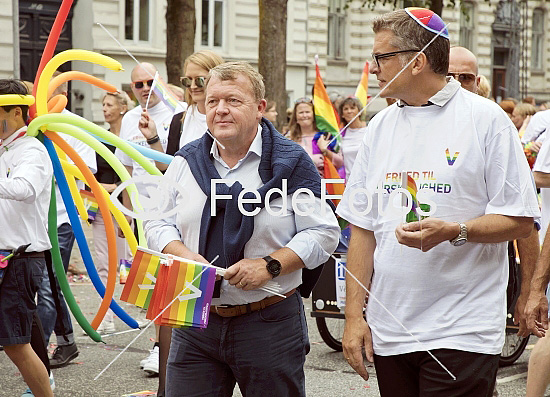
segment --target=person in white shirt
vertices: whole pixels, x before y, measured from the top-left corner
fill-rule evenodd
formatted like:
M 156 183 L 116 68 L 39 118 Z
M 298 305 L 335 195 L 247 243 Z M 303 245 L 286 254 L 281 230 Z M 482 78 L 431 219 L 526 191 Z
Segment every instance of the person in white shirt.
M 184 99 L 189 106 L 185 111 L 174 115 L 170 124 L 166 153 L 173 156 L 184 145 L 201 137 L 208 129 L 206 124 L 205 91 L 204 87 L 209 70 L 225 61 L 217 54 L 208 50 L 202 50 L 188 56 L 184 62 L 183 75 L 181 82 L 185 88 Z M 159 347 L 158 361 L 159 375 L 159 388 L 157 392 L 159 396 L 164 395 L 166 367 L 170 346 L 171 336 L 171 327 L 161 327 L 158 331 Z M 153 136 L 157 133 L 154 121 L 144 118 L 140 124 L 140 130 L 144 135 Z M 157 163 L 157 167 L 163 171 L 167 168 L 166 164 Z M 148 363 L 144 362 L 143 369 L 151 367 Z
M 157 70 L 155 66 L 149 63 L 140 63 L 134 67 L 131 73 L 131 89 L 140 105 L 127 112 L 122 119 L 119 137 L 123 139 L 164 153 L 167 147 L 169 126 L 173 116 L 173 110 L 164 104 L 152 89 L 155 74 Z M 124 152 L 117 148 L 115 154 L 126 168 L 132 177 L 137 177 L 149 174 L 144 168 Z M 157 339 L 149 356 L 140 362 L 140 367 L 150 374 L 158 374 L 158 326 L 157 331 Z M 149 197 L 146 187 L 143 183 L 135 183 L 140 196 Z M 123 204 L 128 208 L 133 208 L 127 193 L 123 190 Z M 156 166 L 162 169 L 166 167 L 157 161 Z M 155 128 L 147 128 L 151 119 Z M 180 103 L 181 107 L 186 108 L 186 103 Z M 126 217 L 130 223 L 132 218 Z
M 183 147 L 176 155 L 164 177 L 184 187 L 186 194 L 180 194 L 177 189 L 169 189 L 167 210 L 178 207 L 177 214 L 167 219 L 146 222 L 146 235 L 150 248 L 205 263 L 219 256 L 214 265 L 227 269 L 212 302 L 207 329 L 174 329 L 167 371 L 166 396 L 177 396 L 184 390 L 191 395 L 231 395 L 236 381 L 245 396 L 261 396 L 268 390 L 273 396 L 305 396 L 304 361 L 309 345 L 301 296 L 296 290 L 302 282 L 303 268 L 314 269 L 327 260 L 338 244 L 339 228 L 336 218 L 326 202 L 321 201 L 321 181 L 315 166 L 306 152 L 297 144 L 285 138 L 261 117 L 266 107 L 263 77 L 246 62 L 229 62 L 211 69 L 206 87 L 206 122 L 215 140 L 207 134 Z M 259 199 L 239 210 L 239 202 L 243 189 L 256 191 Z M 279 284 L 284 298 L 258 289 L 274 278 Z M 210 184 L 223 177 L 230 184 L 216 183 L 217 193 L 231 194 L 233 199 L 221 200 L 211 195 Z M 286 181 L 288 195 L 266 193 L 272 188 L 282 188 Z M 295 196 L 309 196 L 308 205 L 297 204 Z M 211 202 L 217 214 L 211 217 Z M 310 191 L 302 195 L 299 187 Z
M 504 340 L 508 264 L 506 252 L 508 241 L 529 236 L 539 212 L 535 192 L 515 127 L 499 107 L 491 101 L 462 89 L 457 81 L 447 77 L 450 44 L 448 33 L 441 18 L 428 9 L 408 8 L 379 16 L 373 23 L 375 37 L 370 72 L 376 75 L 383 97 L 397 98 L 398 102 L 377 114 L 370 122 L 337 213 L 353 225 L 346 268 L 371 291 L 365 318 L 363 313 L 366 290 L 350 277 L 346 279 L 346 321 L 343 339 L 344 357 L 365 380 L 368 376 L 362 353 L 364 347 L 368 361 L 374 361 L 381 396 L 417 396 L 427 394 L 492 396 L 499 360 Z M 419 222 L 403 223 L 411 204 L 430 216 Z M 415 201 L 403 208 L 399 187 L 414 192 L 416 186 Z M 456 380 L 428 354 L 427 349 L 452 373 Z M 423 214 L 413 210 L 415 218 Z M 430 40 L 435 40 L 421 53 Z M 389 83 L 404 68 L 403 73 Z
M 28 106 L 14 105 L 12 106 L 0 106 L 0 216 L 3 221 L 2 232 L 0 236 L 0 252 L 2 258 L 22 246 L 29 245 L 19 254 L 3 263 L 0 269 L 0 342 L 8 356 L 18 368 L 31 391 L 38 396 L 53 396 L 52 387 L 50 383 L 47 351 L 36 313 L 36 295 L 46 267 L 44 251 L 49 251 L 51 246 L 47 230 L 47 224 L 53 169 L 47 151 L 37 139 L 25 135 Z M 0 94 L 12 94 L 27 95 L 27 89 L 21 82 L 13 80 L 0 80 Z M 36 332 L 35 327 L 38 331 L 39 343 L 35 346 L 42 352 L 35 352 L 30 343 Z

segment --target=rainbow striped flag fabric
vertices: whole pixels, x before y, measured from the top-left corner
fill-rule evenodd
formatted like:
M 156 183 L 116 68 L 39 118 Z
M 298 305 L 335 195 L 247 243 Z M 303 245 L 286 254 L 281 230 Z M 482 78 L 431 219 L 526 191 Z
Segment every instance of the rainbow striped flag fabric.
M 323 179 L 340 179 L 341 177 L 332 162 L 325 156 L 323 159 L 324 163 L 323 174 Z M 336 183 L 332 184 L 327 182 L 326 190 L 329 195 L 343 195 L 346 186 L 342 183 Z M 338 206 L 340 200 L 336 199 L 332 199 L 335 206 Z
M 369 65 L 369 61 L 367 60 L 364 67 L 362 74 L 361 79 L 358 85 L 355 93 L 355 97 L 359 99 L 364 107 L 367 103 L 368 97 L 368 85 Z
M 402 175 L 402 188 L 406 190 L 411 194 L 412 200 L 411 210 L 407 213 L 405 221 L 408 223 L 417 221 L 426 218 L 426 216 L 422 216 L 421 215 L 419 219 L 418 209 L 420 208 L 422 211 L 427 212 L 430 210 L 430 205 L 426 204 L 419 204 L 417 196 L 418 189 L 415 180 L 409 175 L 403 172 Z M 404 199 L 404 206 L 407 205 L 405 197 Z
M 173 260 L 166 263 L 161 263 L 156 284 L 146 317 L 151 320 L 156 319 L 155 324 L 173 327 L 186 327 L 207 328 L 210 308 L 216 277 L 216 268 L 193 262 L 185 262 L 177 260 Z
M 342 137 L 339 133 L 339 127 L 337 114 L 330 100 L 321 76 L 318 61 L 318 55 L 315 56 L 316 77 L 313 92 L 313 99 L 315 118 L 318 130 L 325 132 L 329 132 L 332 136 L 336 136 L 336 142 L 338 147 L 341 143 Z M 337 152 L 339 148 L 335 147 L 335 151 Z
M 83 200 L 84 206 L 86 208 L 88 216 L 88 220 L 91 221 L 95 220 L 98 210 L 98 204 L 96 199 L 92 192 L 88 191 L 84 189 L 80 189 L 80 194 Z
M 160 260 L 160 256 L 154 254 L 154 253 L 145 251 L 142 247 L 138 247 L 135 255 L 120 298 L 123 301 L 137 306 L 143 308 L 148 308 L 156 284 Z
M 168 87 L 164 82 L 159 76 L 155 75 L 155 79 L 153 85 L 153 90 L 158 97 L 162 100 L 162 102 L 173 111 L 174 113 L 179 106 L 183 110 L 182 106 L 173 95 Z

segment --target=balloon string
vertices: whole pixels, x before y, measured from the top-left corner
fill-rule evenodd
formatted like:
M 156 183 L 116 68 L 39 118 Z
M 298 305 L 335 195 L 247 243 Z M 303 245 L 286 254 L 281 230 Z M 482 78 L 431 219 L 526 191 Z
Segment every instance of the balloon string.
M 370 105 L 375 99 L 379 98 L 382 93 L 404 72 L 406 68 L 407 68 L 417 59 L 420 54 L 424 52 L 427 47 L 437 39 L 446 29 L 449 24 L 449 22 L 412 58 L 378 93 L 375 97 L 370 100 L 346 125 L 336 134 L 334 136 L 329 143 L 329 145 L 349 127 Z
M 415 341 L 421 345 L 425 345 L 417 339 L 389 310 L 370 292 L 368 288 L 351 273 L 347 267 L 348 266 L 343 266 L 346 271 L 364 290 L 368 293 L 369 299 L 372 298 L 401 326 Z M 450 375 L 453 380 L 456 380 L 456 376 L 453 375 L 432 353 L 429 349 L 424 350 Z M 338 262 L 338 259 L 333 256 L 331 257 Z
M 209 267 L 204 267 L 202 271 L 189 283 L 187 284 L 171 302 L 169 302 L 167 306 L 160 311 L 156 317 L 148 323 L 146 327 L 115 357 L 94 379 L 94 381 L 98 379 L 122 354 L 149 328 L 151 324 L 152 324 L 173 304 L 182 294 L 185 291 L 190 288 L 188 286 L 193 284 Z M 219 258 L 218 254 L 210 263 L 210 265 Z

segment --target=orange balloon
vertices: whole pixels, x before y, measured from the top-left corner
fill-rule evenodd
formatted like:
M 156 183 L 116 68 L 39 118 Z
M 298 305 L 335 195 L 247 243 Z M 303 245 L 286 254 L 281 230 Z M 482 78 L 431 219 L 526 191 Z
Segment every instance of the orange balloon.
M 62 84 L 70 80 L 78 80 L 86 82 L 96 86 L 108 92 L 112 93 L 117 92 L 117 88 L 113 85 L 102 80 L 96 77 L 83 72 L 77 71 L 69 71 L 60 74 L 52 79 L 49 84 L 48 89 L 48 97 L 49 99 L 56 89 Z
M 68 102 L 68 100 L 66 96 L 62 94 L 58 94 L 52 98 L 48 101 L 48 113 L 60 113 L 66 106 Z
M 89 183 L 91 189 L 98 202 L 99 209 L 103 216 L 105 225 L 108 248 L 108 275 L 105 293 L 99 309 L 91 324 L 92 328 L 97 329 L 104 317 L 108 309 L 113 298 L 116 283 L 117 265 L 117 255 L 116 238 L 114 224 L 109 209 L 107 201 L 101 191 L 100 185 L 86 164 L 72 147 L 62 138 L 56 133 L 52 131 L 45 131 L 44 134 L 62 150 L 63 150 L 79 169 Z

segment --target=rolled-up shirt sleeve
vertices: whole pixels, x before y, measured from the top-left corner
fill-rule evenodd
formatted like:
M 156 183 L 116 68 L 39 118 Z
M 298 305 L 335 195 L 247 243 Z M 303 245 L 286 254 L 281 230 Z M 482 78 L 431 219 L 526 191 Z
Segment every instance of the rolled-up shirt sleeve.
M 336 250 L 339 241 L 340 229 L 338 222 L 334 213 L 330 207 L 326 202 L 322 202 L 320 198 L 314 197 L 313 211 L 307 215 L 299 215 L 295 210 L 295 218 L 296 234 L 285 246 L 297 254 L 304 263 L 306 268 L 312 269 L 326 262 L 332 253 Z M 303 212 L 307 211 L 311 204 L 297 204 L 297 207 Z M 297 194 L 298 198 L 306 197 L 305 193 L 301 194 Z

